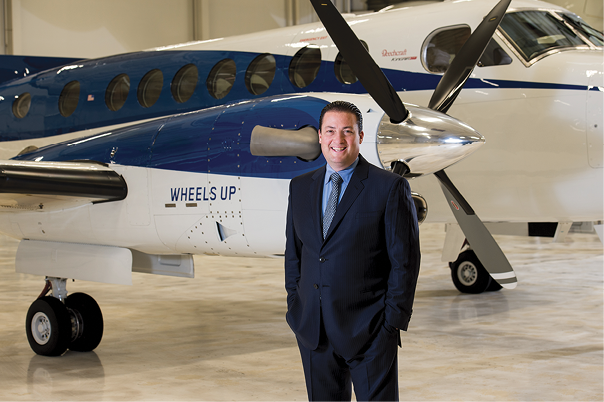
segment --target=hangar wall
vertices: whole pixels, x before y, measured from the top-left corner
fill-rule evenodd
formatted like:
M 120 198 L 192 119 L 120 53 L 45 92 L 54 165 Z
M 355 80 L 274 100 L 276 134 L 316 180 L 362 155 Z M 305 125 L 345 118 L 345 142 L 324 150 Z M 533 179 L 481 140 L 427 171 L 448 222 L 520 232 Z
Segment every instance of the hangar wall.
M 1 32 L 12 34 L 11 43 L 0 53 L 45 56 L 57 56 L 91 58 L 196 40 L 223 37 L 292 25 L 295 21 L 299 23 L 310 22 L 312 15 L 310 3 L 298 0 L 256 0 L 252 1 L 230 0 L 77 0 L 2 0 L 2 6 L 4 28 Z
M 223 37 L 315 21 L 316 17 L 308 0 L 85 0 L 0 0 L 0 54 L 11 54 L 92 58 L 196 40 Z M 602 30 L 603 22 L 603 0 L 549 0 L 580 15 L 595 28 Z M 366 8 L 366 0 L 334 0 L 340 11 L 354 11 Z

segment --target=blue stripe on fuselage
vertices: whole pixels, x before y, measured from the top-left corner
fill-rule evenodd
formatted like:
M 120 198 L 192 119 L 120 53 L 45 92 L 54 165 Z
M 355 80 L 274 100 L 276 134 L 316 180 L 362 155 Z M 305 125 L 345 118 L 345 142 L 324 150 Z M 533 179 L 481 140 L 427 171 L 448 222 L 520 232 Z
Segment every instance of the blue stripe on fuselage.
M 57 135 L 133 121 L 153 118 L 197 110 L 239 100 L 253 99 L 287 93 L 316 91 L 321 92 L 366 93 L 360 82 L 350 85 L 342 84 L 334 76 L 334 62 L 323 61 L 316 79 L 309 86 L 299 89 L 290 82 L 288 69 L 291 60 L 290 56 L 275 55 L 277 66 L 274 80 L 268 90 L 260 95 L 253 95 L 246 89 L 245 80 L 247 66 L 259 53 L 228 51 L 151 51 L 133 53 L 93 60 L 78 61 L 69 69 L 56 68 L 4 84 L 0 88 L 0 141 L 24 140 Z M 236 79 L 232 89 L 223 99 L 213 99 L 206 87 L 206 79 L 217 62 L 226 58 L 234 59 L 237 67 Z M 434 90 L 442 75 L 384 69 L 386 75 L 397 91 Z M 198 67 L 199 79 L 194 95 L 186 102 L 178 104 L 171 95 L 171 81 L 179 69 L 191 62 Z M 586 86 L 516 81 L 468 79 L 465 88 L 526 88 L 549 89 L 585 90 Z M 152 69 L 161 69 L 164 78 L 160 97 L 154 105 L 148 108 L 142 107 L 137 98 L 137 87 L 144 75 Z M 117 111 L 111 111 L 105 104 L 105 92 L 109 83 L 113 78 L 122 73 L 128 74 L 130 78 L 130 90 L 124 106 Z M 59 98 L 65 84 L 77 79 L 81 86 L 78 105 L 74 113 L 67 117 L 60 115 L 58 106 Z M 31 109 L 26 117 L 18 120 L 11 111 L 14 97 L 28 91 L 32 96 Z

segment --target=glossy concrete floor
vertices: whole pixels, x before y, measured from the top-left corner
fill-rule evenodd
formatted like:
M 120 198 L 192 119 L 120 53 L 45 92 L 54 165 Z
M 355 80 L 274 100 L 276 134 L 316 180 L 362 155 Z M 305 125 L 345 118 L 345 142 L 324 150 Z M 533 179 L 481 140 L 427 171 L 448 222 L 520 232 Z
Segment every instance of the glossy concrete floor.
M 0 322 L 0 400 L 302 400 L 306 398 L 302 369 L 295 340 L 284 319 L 285 307 L 282 259 L 248 259 L 196 256 L 196 279 L 185 279 L 135 274 L 133 287 L 82 282 L 68 283 L 69 292 L 84 291 L 96 298 L 105 316 L 105 335 L 99 347 L 92 353 L 69 352 L 58 358 L 35 356 L 29 347 L 24 330 L 25 313 L 43 286 L 42 278 L 14 273 L 14 256 L 18 242 L 0 237 Z M 462 295 L 453 288 L 448 268 L 439 259 L 444 237 L 443 225 L 422 225 L 422 265 L 413 317 L 408 333 L 403 333 L 403 349 L 399 350 L 401 400 L 426 401 L 544 401 L 603 401 L 603 246 L 595 234 L 571 234 L 562 245 L 543 238 L 498 237 L 521 282 L 516 289 L 478 295 Z

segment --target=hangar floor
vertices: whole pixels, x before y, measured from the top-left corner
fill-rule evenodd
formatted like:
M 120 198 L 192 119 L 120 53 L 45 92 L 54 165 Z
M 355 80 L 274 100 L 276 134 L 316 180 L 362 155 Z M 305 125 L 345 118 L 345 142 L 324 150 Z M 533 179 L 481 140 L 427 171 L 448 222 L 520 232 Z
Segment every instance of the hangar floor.
M 89 353 L 68 352 L 58 359 L 33 355 L 24 332 L 24 318 L 30 304 L 44 286 L 40 277 L 13 273 L 17 242 L 5 237 L 0 238 L 0 280 L 4 287 L 0 297 L 0 400 L 306 400 L 304 380 L 295 340 L 284 319 L 285 307 L 282 260 L 228 258 L 204 256 L 196 257 L 197 279 L 185 279 L 135 274 L 133 287 L 82 282 L 68 283 L 69 292 L 88 292 L 99 302 L 105 317 L 105 336 L 96 351 Z M 401 400 L 477 400 L 556 400 L 603 400 L 603 247 L 595 234 L 571 234 L 563 244 L 553 244 L 547 239 L 511 237 L 497 237 L 520 277 L 517 289 L 477 295 L 462 295 L 453 288 L 448 270 L 439 258 L 444 238 L 443 225 L 426 224 L 421 227 L 423 260 L 410 332 L 403 334 L 403 348 L 399 352 Z

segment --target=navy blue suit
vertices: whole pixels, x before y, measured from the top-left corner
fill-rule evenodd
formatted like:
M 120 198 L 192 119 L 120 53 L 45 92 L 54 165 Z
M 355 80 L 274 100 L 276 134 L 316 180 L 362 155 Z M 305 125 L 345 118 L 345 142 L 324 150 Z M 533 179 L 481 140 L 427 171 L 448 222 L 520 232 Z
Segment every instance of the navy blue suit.
M 336 353 L 347 361 L 360 358 L 382 330 L 398 335 L 397 329 L 406 330 L 411 316 L 420 260 L 417 218 L 408 182 L 402 177 L 375 167 L 359 155 L 359 162 L 342 197 L 329 230 L 324 241 L 322 234 L 321 203 L 325 172 L 325 167 L 294 178 L 291 182 L 287 217 L 285 265 L 285 277 L 288 309 L 286 318 L 302 349 L 317 350 L 325 337 Z

